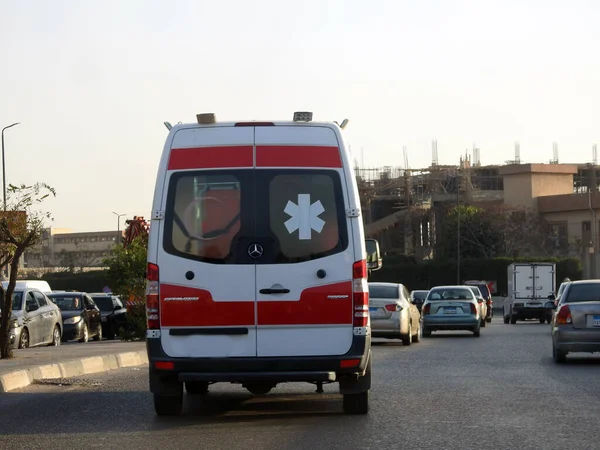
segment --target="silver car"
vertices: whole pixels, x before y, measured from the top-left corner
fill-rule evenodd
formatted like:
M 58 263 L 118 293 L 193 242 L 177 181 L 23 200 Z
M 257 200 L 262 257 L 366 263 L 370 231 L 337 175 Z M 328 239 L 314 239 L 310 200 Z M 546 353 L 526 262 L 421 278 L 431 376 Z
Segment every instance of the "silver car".
M 482 293 L 478 286 L 471 285 L 467 285 L 472 291 L 476 298 L 479 305 L 480 311 L 481 323 L 481 327 L 486 327 L 486 322 L 485 318 L 487 317 L 488 310 L 487 312 L 488 307 L 486 303 Z
M 600 351 L 600 280 L 569 281 L 560 297 L 558 306 L 553 318 L 552 326 L 553 356 L 557 363 L 565 363 L 568 353 L 575 352 L 595 353 Z
M 479 337 L 482 317 L 478 302 L 474 295 L 472 290 L 467 286 L 439 286 L 431 289 L 422 307 L 423 327 L 423 336 L 427 337 L 431 336 L 432 331 L 443 330 L 465 330 L 472 331 L 475 337 Z
M 420 323 L 420 314 L 418 309 L 412 302 L 410 294 L 404 285 L 393 283 L 372 282 L 368 283 L 369 287 L 369 310 L 371 322 L 372 337 L 401 338 L 403 345 L 419 342 L 421 334 Z
M 32 288 L 16 289 L 12 297 L 13 308 L 9 334 L 12 348 L 25 348 L 43 345 L 59 346 L 61 342 L 63 324 L 60 311 L 56 305 L 48 299 L 46 295 L 37 289 Z

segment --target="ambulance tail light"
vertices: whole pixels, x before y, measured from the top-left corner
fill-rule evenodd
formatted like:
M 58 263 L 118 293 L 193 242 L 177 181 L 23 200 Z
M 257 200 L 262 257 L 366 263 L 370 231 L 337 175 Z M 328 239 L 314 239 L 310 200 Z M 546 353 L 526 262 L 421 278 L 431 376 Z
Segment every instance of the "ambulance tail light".
M 159 267 L 149 262 L 147 266 L 146 283 L 146 304 L 147 326 L 147 330 L 155 330 L 160 329 L 159 310 Z
M 353 327 L 367 327 L 369 318 L 368 307 L 369 292 L 368 289 L 366 260 L 358 261 L 353 264 L 353 314 L 354 312 L 353 323 Z

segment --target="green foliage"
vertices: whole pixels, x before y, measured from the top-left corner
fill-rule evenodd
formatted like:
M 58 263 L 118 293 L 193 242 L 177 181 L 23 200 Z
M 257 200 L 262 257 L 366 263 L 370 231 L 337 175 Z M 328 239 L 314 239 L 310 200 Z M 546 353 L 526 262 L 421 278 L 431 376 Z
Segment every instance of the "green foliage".
M 103 288 L 109 284 L 106 272 L 102 270 L 95 270 L 93 271 L 81 272 L 77 273 L 63 272 L 47 273 L 42 275 L 42 279 L 48 282 L 52 289 L 59 290 L 76 290 L 82 292 L 86 292 L 90 293 L 101 292 Z
M 380 270 L 372 272 L 369 276 L 369 281 L 378 281 L 402 283 L 410 290 L 421 289 L 428 289 L 437 285 L 452 285 L 457 283 L 457 268 L 456 261 L 447 260 L 443 261 L 432 260 L 415 263 L 402 263 L 391 257 L 384 257 L 383 266 Z M 502 257 L 493 259 L 481 260 L 472 259 L 466 260 L 461 260 L 460 282 L 471 279 L 497 281 L 498 295 L 507 291 L 507 268 L 511 263 L 522 262 L 556 262 L 556 276 L 557 284 L 556 288 L 565 277 L 575 280 L 581 279 L 583 275 L 581 262 L 575 258 L 514 258 Z

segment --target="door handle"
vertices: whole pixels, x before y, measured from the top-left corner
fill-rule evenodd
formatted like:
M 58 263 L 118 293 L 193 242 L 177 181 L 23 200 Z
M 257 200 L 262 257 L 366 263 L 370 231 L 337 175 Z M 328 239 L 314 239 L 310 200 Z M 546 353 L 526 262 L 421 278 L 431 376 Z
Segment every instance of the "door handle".
M 259 292 L 262 294 L 286 294 L 290 292 L 290 290 L 288 289 L 276 289 L 268 288 L 266 289 L 261 289 Z

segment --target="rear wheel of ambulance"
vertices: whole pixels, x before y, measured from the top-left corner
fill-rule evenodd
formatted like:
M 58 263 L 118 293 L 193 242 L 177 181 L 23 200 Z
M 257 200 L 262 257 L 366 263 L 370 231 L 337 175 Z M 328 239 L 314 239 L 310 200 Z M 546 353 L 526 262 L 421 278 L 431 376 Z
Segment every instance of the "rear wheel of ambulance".
M 183 395 L 170 395 L 172 396 L 154 394 L 154 403 L 155 411 L 157 415 L 166 415 L 173 416 L 180 415 L 182 410 L 183 402 Z
M 371 384 L 371 373 L 372 361 L 369 360 L 365 374 L 353 383 L 356 390 L 365 389 L 363 392 L 354 392 L 343 394 L 343 410 L 345 414 L 364 415 L 369 412 L 369 391 Z

